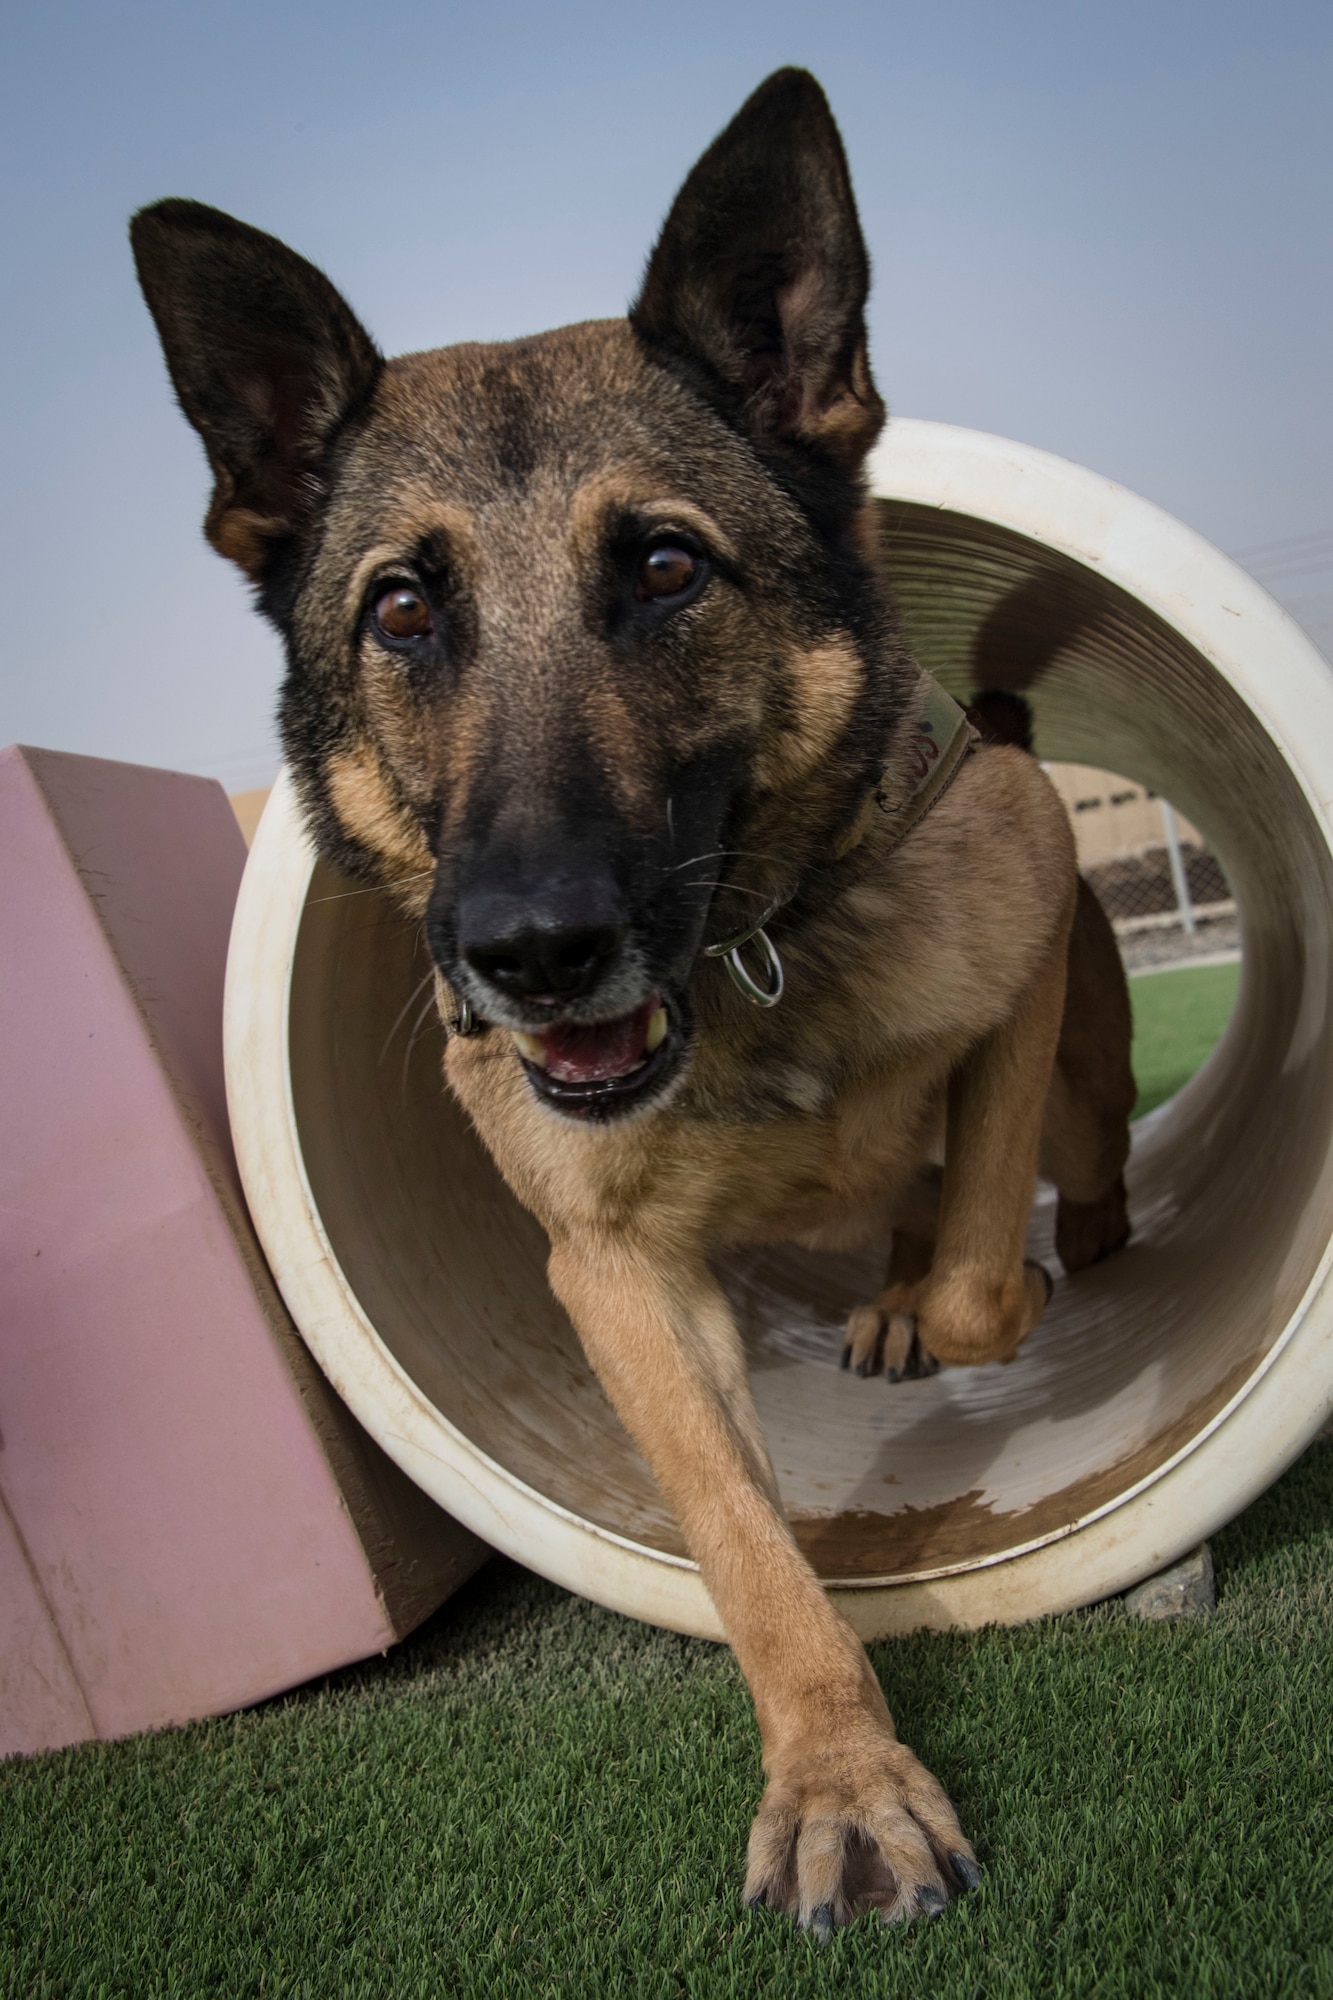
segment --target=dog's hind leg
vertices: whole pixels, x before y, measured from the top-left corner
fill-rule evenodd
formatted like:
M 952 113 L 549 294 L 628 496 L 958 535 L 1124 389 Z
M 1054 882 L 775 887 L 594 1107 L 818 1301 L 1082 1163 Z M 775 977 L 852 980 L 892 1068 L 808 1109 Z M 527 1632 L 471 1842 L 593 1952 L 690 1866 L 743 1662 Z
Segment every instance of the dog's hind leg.
M 704 1264 L 682 1258 L 679 1242 L 602 1232 L 556 1243 L 549 1268 L 553 1288 L 568 1309 L 599 1379 L 680 1522 L 754 1697 L 768 1782 L 751 1835 L 745 1900 L 783 1910 L 820 1936 L 868 1908 L 897 1919 L 938 1913 L 956 1890 L 975 1886 L 978 1866 L 945 1793 L 897 1736 L 881 1690 L 859 1639 L 829 1600 L 792 1538 L 750 1394 L 741 1343 L 725 1297 Z
M 1011 1359 L 1042 1314 L 1053 1286 L 1043 1267 L 1024 1261 L 1024 1235 L 1034 1193 L 1042 1128 L 1063 1011 L 1068 930 L 1062 925 L 1044 962 L 1008 1019 L 984 1038 L 950 1079 L 946 1150 L 939 1232 L 929 1275 L 917 1289 L 917 1333 L 923 1349 L 945 1365 L 964 1366 Z
M 1093 891 L 1080 879 L 1069 948 L 1066 1000 L 1042 1134 L 1041 1170 L 1059 1191 L 1055 1245 L 1067 1272 L 1076 1272 L 1121 1248 L 1130 1234 L 1123 1170 L 1129 1151 L 1129 1122 L 1137 1092 L 1131 1065 L 1132 1017 L 1127 982 L 1112 928 Z

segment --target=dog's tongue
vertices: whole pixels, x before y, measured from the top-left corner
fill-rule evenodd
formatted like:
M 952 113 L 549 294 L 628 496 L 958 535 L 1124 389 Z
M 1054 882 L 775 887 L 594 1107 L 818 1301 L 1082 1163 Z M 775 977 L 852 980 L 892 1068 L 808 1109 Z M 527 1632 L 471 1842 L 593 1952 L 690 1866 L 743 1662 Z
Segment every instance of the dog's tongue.
M 650 1021 L 662 1002 L 655 992 L 638 1009 L 617 1019 L 593 1024 L 560 1023 L 539 1032 L 547 1055 L 546 1073 L 556 1080 L 578 1083 L 621 1077 L 637 1068 L 647 1057 L 646 1040 Z

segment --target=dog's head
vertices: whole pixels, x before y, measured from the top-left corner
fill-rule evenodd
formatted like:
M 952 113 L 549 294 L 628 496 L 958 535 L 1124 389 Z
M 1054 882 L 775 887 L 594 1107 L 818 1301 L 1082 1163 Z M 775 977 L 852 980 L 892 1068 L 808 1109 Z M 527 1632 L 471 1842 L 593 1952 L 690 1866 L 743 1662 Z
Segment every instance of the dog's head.
M 783 71 L 766 82 L 699 162 L 676 198 L 628 321 L 585 324 L 506 344 L 463 346 L 386 361 L 325 277 L 275 240 L 199 204 L 169 200 L 142 212 L 131 225 L 138 269 L 183 410 L 202 435 L 215 478 L 208 537 L 247 572 L 288 646 L 282 732 L 309 820 L 325 853 L 421 914 L 438 968 L 480 1019 L 513 1031 L 537 1094 L 567 1115 L 609 1117 L 659 1100 L 689 1054 L 692 988 L 704 944 L 743 930 L 844 846 L 879 772 L 902 700 L 901 658 L 867 557 L 862 464 L 884 418 L 865 355 L 868 270 L 840 139 L 820 89 L 804 72 Z

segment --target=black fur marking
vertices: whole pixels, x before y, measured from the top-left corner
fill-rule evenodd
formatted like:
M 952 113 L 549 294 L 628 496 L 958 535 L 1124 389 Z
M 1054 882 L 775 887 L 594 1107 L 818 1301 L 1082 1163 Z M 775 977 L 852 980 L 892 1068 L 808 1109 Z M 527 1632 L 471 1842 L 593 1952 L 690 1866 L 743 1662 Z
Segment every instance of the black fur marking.
M 487 369 L 483 388 L 484 400 L 482 406 L 488 441 L 503 484 L 514 489 L 529 482 L 542 459 L 544 423 L 528 384 L 518 381 L 512 372 L 499 366 Z
M 384 364 L 379 352 L 327 277 L 274 238 L 200 203 L 169 198 L 141 211 L 131 221 L 131 235 L 141 286 L 160 333 L 168 367 L 182 409 L 203 438 L 216 481 L 209 533 L 229 554 L 226 520 L 238 510 L 258 517 L 260 536 L 292 531 L 309 521 L 327 447 L 350 416 L 367 405 Z
M 629 319 L 636 333 L 666 364 L 675 366 L 733 425 L 755 439 L 800 440 L 820 456 L 854 472 L 883 420 L 883 409 L 865 363 L 864 307 L 869 287 L 869 268 L 841 140 L 821 88 L 807 72 L 786 68 L 764 82 L 691 171 L 668 216 Z

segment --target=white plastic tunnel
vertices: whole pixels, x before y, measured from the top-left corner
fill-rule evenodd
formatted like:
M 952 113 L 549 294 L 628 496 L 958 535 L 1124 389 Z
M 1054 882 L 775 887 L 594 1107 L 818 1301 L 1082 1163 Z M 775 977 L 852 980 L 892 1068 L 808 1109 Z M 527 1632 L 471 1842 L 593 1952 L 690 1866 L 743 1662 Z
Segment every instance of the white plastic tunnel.
M 849 1306 L 878 1289 L 884 1248 L 841 1258 L 784 1250 L 735 1258 L 724 1272 L 750 1355 L 754 1389 L 797 1538 L 864 1637 L 924 1626 L 1016 1620 L 1096 1600 L 1159 1568 L 1230 1518 L 1285 1468 L 1333 1407 L 1333 995 L 1333 669 L 1259 586 L 1191 531 L 1109 481 L 1027 447 L 942 425 L 895 422 L 874 463 L 885 567 L 919 659 L 963 698 L 978 670 L 1029 695 L 1040 755 L 1124 772 L 1183 808 L 1219 857 L 1240 906 L 1244 954 L 1239 1000 L 1222 1042 L 1193 1081 L 1137 1127 L 1128 1177 L 1135 1236 L 1125 1253 L 1073 1279 L 1060 1279 L 1043 1322 L 1011 1367 L 953 1371 L 891 1389 L 839 1371 L 840 1329 Z M 510 1196 L 442 1084 L 435 1024 L 412 1037 L 410 999 L 425 969 L 417 929 L 315 861 L 284 784 L 260 825 L 237 911 L 226 994 L 228 1084 L 241 1172 L 265 1250 L 303 1336 L 364 1427 L 438 1502 L 501 1551 L 608 1606 L 691 1633 L 719 1635 L 717 1616 L 653 1482 L 605 1401 L 546 1282 L 543 1232 Z M 1053 1202 L 1039 1198 L 1031 1238 L 1052 1267 Z

